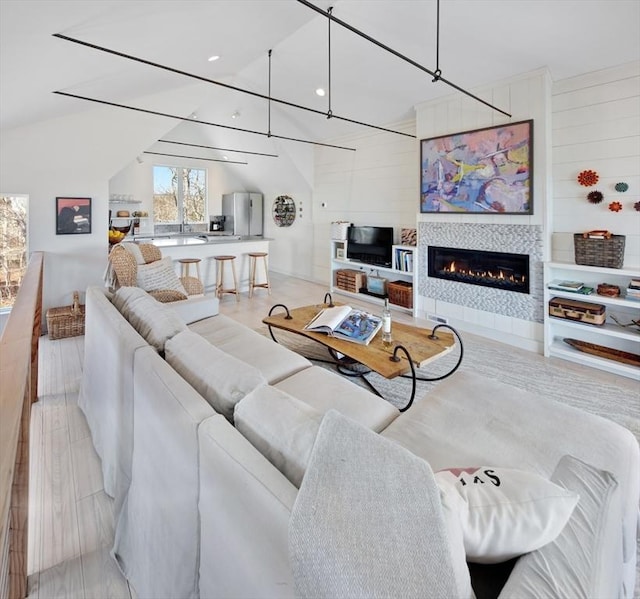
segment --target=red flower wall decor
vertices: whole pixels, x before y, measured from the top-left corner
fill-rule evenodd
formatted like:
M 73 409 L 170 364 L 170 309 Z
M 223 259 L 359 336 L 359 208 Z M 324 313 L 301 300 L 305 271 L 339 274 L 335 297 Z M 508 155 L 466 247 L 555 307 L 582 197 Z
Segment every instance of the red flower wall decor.
M 619 202 L 615 201 L 609 204 L 609 210 L 614 212 L 618 212 L 622 210 L 622 204 Z
M 599 179 L 599 175 L 595 171 L 591 170 L 583 170 L 578 176 L 578 181 L 580 185 L 588 187 L 596 184 Z

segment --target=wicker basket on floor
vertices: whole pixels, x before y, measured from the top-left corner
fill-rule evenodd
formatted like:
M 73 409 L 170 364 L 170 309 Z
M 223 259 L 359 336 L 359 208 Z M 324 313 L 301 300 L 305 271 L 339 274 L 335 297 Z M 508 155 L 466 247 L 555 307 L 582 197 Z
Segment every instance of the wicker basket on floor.
M 84 335 L 85 323 L 85 306 L 80 304 L 79 299 L 79 294 L 76 290 L 73 295 L 73 304 L 70 306 L 58 307 L 47 310 L 46 317 L 48 333 L 50 339 L 54 340 L 77 336 Z

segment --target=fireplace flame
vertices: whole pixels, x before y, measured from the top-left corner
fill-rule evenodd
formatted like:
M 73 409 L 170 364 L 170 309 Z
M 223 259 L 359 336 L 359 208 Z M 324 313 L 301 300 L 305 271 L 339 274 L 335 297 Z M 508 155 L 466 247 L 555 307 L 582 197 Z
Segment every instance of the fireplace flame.
M 457 266 L 454 260 L 450 264 L 445 266 L 443 270 L 448 273 L 455 273 L 479 279 L 492 279 L 498 281 L 506 281 L 517 284 L 524 284 L 526 281 L 526 275 L 515 275 L 512 273 L 506 273 L 502 270 L 500 270 L 496 273 L 489 271 L 477 271 L 475 270 Z

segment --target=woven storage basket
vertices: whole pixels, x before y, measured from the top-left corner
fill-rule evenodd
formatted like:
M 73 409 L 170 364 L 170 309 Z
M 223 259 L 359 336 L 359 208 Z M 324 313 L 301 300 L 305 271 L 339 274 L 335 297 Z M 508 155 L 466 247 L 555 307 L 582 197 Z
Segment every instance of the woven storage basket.
M 389 282 L 387 286 L 387 292 L 390 303 L 407 308 L 413 308 L 413 285 L 409 282 L 399 280 L 397 281 Z
M 574 234 L 574 240 L 575 260 L 576 264 L 600 267 L 617 268 L 622 268 L 624 260 L 625 240 L 625 235 L 613 235 L 608 239 L 596 239 L 583 237 L 583 234 Z
M 46 317 L 48 333 L 50 339 L 54 340 L 76 336 L 84 335 L 85 323 L 85 306 L 79 304 L 79 295 L 77 291 L 73 295 L 73 304 L 70 306 L 58 307 L 47 310 Z

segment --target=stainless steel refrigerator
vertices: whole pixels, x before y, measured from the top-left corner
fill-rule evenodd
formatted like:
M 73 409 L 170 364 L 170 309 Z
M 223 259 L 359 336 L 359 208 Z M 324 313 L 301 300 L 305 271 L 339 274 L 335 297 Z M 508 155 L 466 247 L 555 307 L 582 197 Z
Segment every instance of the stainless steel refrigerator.
M 261 193 L 239 192 L 222 195 L 222 213 L 225 217 L 225 231 L 231 231 L 234 235 L 253 236 L 263 236 L 263 196 Z

